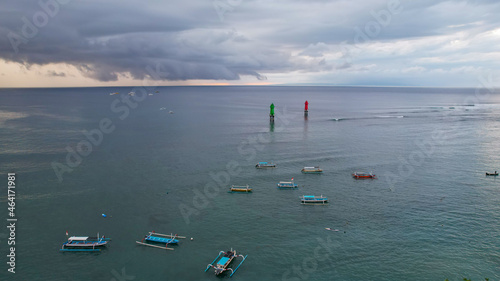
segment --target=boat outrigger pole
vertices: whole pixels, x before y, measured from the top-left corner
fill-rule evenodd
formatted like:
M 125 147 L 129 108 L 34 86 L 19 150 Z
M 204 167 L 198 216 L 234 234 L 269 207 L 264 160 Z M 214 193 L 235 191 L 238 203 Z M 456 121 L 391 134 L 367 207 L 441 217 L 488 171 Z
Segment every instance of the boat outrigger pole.
M 205 271 L 206 272 L 216 261 L 220 256 L 221 254 L 225 253 L 224 251 L 220 251 L 218 256 L 212 261 L 212 263 L 208 265 Z
M 233 270 L 230 276 L 231 278 L 232 276 L 237 270 L 246 259 L 248 255 L 247 255 L 243 257 L 243 256 L 244 255 L 240 255 L 238 256 L 242 257 L 244 258 L 243 259 L 240 263 L 236 268 L 236 269 Z

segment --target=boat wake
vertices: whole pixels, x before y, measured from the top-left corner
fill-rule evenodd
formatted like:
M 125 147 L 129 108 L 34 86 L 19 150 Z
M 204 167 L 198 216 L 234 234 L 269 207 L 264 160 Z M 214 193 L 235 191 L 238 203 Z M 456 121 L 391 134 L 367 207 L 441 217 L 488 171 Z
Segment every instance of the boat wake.
M 356 120 L 364 120 L 377 119 L 394 118 L 398 119 L 407 117 L 408 116 L 400 115 L 378 115 L 380 116 L 376 116 L 358 117 L 354 117 L 338 118 L 334 118 L 330 120 L 333 121 L 339 121 Z

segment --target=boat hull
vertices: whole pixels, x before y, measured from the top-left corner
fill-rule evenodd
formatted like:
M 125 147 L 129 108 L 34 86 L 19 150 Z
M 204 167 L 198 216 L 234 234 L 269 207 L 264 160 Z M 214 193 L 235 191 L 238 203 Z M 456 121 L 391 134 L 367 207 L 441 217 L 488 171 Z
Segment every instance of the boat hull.
M 328 198 L 321 196 L 307 195 L 303 195 L 305 196 L 301 197 L 301 203 L 304 204 L 324 204 L 328 203 Z
M 327 198 L 326 200 L 301 200 L 301 203 L 304 204 L 324 204 L 328 203 L 328 202 Z
M 376 179 L 376 175 L 372 174 L 363 174 L 353 173 L 352 176 L 353 178 L 358 179 Z
M 248 192 L 252 192 L 252 190 L 250 187 L 249 189 L 243 188 L 242 189 L 238 188 L 231 188 L 230 191 L 233 192 L 241 192 L 245 193 Z
M 276 164 L 267 162 L 260 162 L 254 166 L 258 169 L 273 168 L 277 167 L 276 166 Z
M 280 188 L 298 188 L 298 185 L 296 184 L 277 184 L 277 187 Z
M 177 244 L 179 241 L 176 239 L 166 238 L 154 236 L 149 235 L 143 240 L 154 243 L 169 244 Z

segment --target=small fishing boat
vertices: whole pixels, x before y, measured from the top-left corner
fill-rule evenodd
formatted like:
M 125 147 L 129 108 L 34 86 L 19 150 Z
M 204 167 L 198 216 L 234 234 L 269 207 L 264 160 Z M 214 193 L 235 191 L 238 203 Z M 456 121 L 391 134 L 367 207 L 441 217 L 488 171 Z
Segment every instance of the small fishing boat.
M 272 162 L 261 162 L 257 163 L 255 167 L 259 169 L 266 168 L 275 168 L 276 166 L 277 165 Z
M 320 166 L 317 166 L 313 167 L 304 167 L 301 171 L 302 173 L 311 174 L 318 174 L 323 173 L 323 170 L 318 167 Z
M 68 251 L 101 251 L 101 247 L 102 248 L 107 245 L 107 244 L 111 239 L 104 236 L 100 237 L 99 238 L 99 234 L 97 237 L 81 236 L 72 236 L 68 238 L 67 242 L 63 243 L 62 247 L 60 251 L 70 252 Z
M 241 265 L 246 259 L 248 255 L 245 256 L 241 255 L 237 255 L 236 251 L 232 249 L 231 250 L 224 252 L 226 251 L 220 251 L 218 256 L 213 260 L 211 264 L 207 265 L 205 272 L 211 267 L 215 269 L 215 275 L 218 275 L 226 271 L 231 271 L 231 273 L 230 277 L 234 274 Z M 243 258 L 243 259 L 237 267 L 233 270 L 233 269 L 228 267 L 235 258 L 236 258 L 239 257 Z M 217 261 L 215 265 L 213 264 Z
M 298 186 L 298 185 L 294 183 L 294 179 L 292 178 L 290 182 L 280 181 L 277 185 L 278 188 L 297 188 Z
M 232 185 L 229 192 L 252 192 L 252 188 L 249 187 L 249 185 L 244 186 L 240 186 Z
M 328 198 L 323 196 L 324 195 L 319 196 L 309 195 L 303 195 L 301 198 L 301 203 L 304 204 L 323 204 L 328 203 Z
M 499 175 L 497 171 L 493 172 L 495 173 L 490 173 L 486 172 L 486 176 L 498 176 Z
M 117 92 L 113 92 L 115 93 L 111 93 L 108 95 L 116 95 L 120 93 Z
M 376 175 L 372 173 L 373 172 L 367 173 L 356 172 L 352 174 L 353 178 L 358 179 L 376 179 Z
M 165 234 L 158 233 L 152 232 L 151 232 L 142 239 L 141 242 L 137 241 L 135 242 L 138 244 L 146 246 L 152 247 L 169 250 L 175 250 L 172 248 L 168 248 L 169 243 L 170 244 L 178 244 L 179 240 L 175 239 L 178 238 L 186 238 L 186 237 L 175 234 L 176 235 L 170 234 L 171 235 Z M 162 245 L 164 244 L 165 246 Z M 158 246 L 161 245 L 163 246 Z

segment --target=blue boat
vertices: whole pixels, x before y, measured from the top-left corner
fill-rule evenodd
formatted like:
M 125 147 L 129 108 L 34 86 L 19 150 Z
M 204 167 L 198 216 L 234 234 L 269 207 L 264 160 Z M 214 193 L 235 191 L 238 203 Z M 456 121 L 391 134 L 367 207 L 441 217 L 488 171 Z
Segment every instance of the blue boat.
M 157 233 L 153 232 L 149 232 L 149 234 L 144 237 L 141 241 L 142 242 L 136 241 L 137 245 L 138 244 L 146 246 L 164 249 L 169 250 L 174 250 L 173 248 L 169 248 L 168 245 L 171 244 L 178 244 L 179 242 L 180 241 L 175 238 L 187 238 L 183 236 L 178 236 L 176 233 L 175 235 L 169 234 L 171 235 Z
M 161 237 L 155 236 L 152 234 L 145 236 L 144 240 L 149 242 L 165 244 L 176 244 L 180 241 L 179 240 L 172 238 Z
M 304 204 L 323 204 L 328 203 L 328 198 L 324 197 L 322 196 L 324 195 L 319 196 L 309 195 L 303 195 L 301 198 L 301 203 Z
M 294 183 L 294 179 L 292 178 L 290 182 L 280 181 L 277 185 L 278 188 L 297 188 L 298 186 L 298 185 Z
M 245 256 L 241 255 L 237 255 L 236 251 L 231 249 L 232 250 L 226 251 L 228 252 L 222 251 L 220 251 L 218 256 L 213 260 L 211 264 L 207 265 L 205 272 L 211 267 L 215 269 L 215 275 L 217 275 L 221 274 L 226 271 L 231 271 L 231 273 L 230 277 L 234 274 L 241 265 L 244 262 L 248 255 Z M 237 267 L 233 270 L 233 269 L 228 267 L 235 258 L 237 258 L 238 257 L 242 257 L 243 259 Z M 213 264 L 217 261 L 215 265 Z
M 259 169 L 266 168 L 275 168 L 276 166 L 277 165 L 271 162 L 260 162 L 258 163 L 257 163 L 255 167 Z
M 86 251 L 101 251 L 101 247 L 102 248 L 107 245 L 107 243 L 112 239 L 108 238 L 103 237 L 105 236 L 99 237 L 99 234 L 97 237 L 81 236 L 72 236 L 68 238 L 67 242 L 63 243 L 62 248 L 59 250 L 65 252 Z

